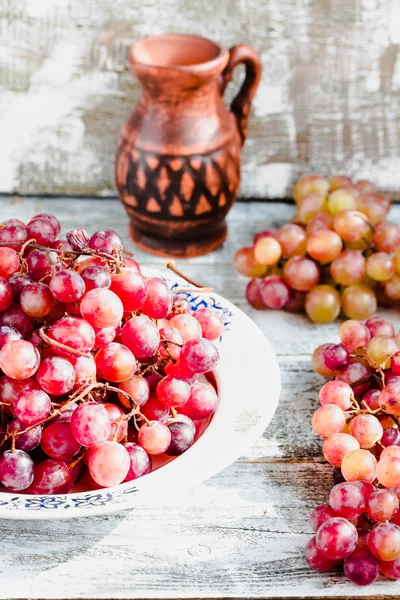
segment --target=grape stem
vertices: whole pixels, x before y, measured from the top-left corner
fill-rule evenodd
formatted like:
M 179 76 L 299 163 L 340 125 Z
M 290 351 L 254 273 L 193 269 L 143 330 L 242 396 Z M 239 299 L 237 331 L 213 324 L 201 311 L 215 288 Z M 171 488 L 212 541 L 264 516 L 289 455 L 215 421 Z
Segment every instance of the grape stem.
M 88 358 L 92 357 L 90 353 L 85 353 L 79 350 L 70 347 L 51 338 L 45 333 L 43 328 L 39 328 L 39 333 L 41 337 L 47 344 L 60 348 L 69 352 L 75 355 L 84 357 Z
M 177 275 L 183 279 L 196 288 L 195 291 L 198 292 L 202 291 L 203 292 L 211 292 L 214 290 L 211 288 L 203 287 L 203 286 L 187 276 L 179 269 L 177 267 L 175 261 L 171 260 L 165 263 L 165 266 L 171 270 Z M 183 288 L 173 291 L 192 291 L 187 288 Z

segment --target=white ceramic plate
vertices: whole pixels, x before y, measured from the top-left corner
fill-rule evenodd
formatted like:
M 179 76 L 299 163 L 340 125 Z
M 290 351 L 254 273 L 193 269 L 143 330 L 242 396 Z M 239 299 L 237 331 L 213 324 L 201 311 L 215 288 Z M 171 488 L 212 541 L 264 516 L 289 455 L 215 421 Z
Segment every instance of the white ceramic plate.
M 37 496 L 0 492 L 0 518 L 17 519 L 50 519 L 73 518 L 119 511 L 133 507 L 148 494 L 171 487 L 188 486 L 199 483 L 211 477 L 232 463 L 262 434 L 274 415 L 280 396 L 280 373 L 276 357 L 267 339 L 257 326 L 240 310 L 217 294 L 181 293 L 191 304 L 193 309 L 210 306 L 220 313 L 224 319 L 225 329 L 221 340 L 216 342 L 220 353 L 220 361 L 215 373 L 220 403 L 208 427 L 191 448 L 182 455 L 159 469 L 139 479 L 107 489 L 83 492 L 74 492 L 64 495 L 51 495 Z M 146 269 L 145 275 L 163 277 L 172 288 L 187 286 L 186 282 L 169 273 Z

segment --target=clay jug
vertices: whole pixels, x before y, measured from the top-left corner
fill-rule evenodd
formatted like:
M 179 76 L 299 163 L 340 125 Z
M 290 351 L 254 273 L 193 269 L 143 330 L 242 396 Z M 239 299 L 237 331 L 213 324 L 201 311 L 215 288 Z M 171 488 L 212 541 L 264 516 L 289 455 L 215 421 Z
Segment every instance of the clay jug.
M 228 50 L 207 39 L 190 35 L 170 34 L 141 39 L 129 49 L 129 62 L 142 87 L 142 97 L 123 128 L 118 145 L 116 159 L 116 183 L 119 195 L 131 220 L 130 230 L 132 238 L 139 247 L 156 254 L 185 257 L 205 254 L 223 243 L 227 232 L 225 217 L 237 196 L 240 179 L 241 149 L 246 137 L 249 109 L 260 79 L 261 67 L 257 53 L 248 46 L 240 45 Z M 245 64 L 245 79 L 228 112 L 223 100 L 224 91 L 232 76 L 233 69 L 240 63 Z

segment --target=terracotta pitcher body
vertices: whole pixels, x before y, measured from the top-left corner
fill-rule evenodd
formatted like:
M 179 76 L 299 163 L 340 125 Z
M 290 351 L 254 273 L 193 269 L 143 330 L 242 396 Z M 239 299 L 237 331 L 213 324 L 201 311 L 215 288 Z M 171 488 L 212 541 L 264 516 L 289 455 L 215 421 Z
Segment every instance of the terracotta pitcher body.
M 131 236 L 140 247 L 157 254 L 186 257 L 204 254 L 220 245 L 226 237 L 225 217 L 237 196 L 240 180 L 241 150 L 247 131 L 247 121 L 251 102 L 259 83 L 261 68 L 258 54 L 248 46 L 235 46 L 229 51 L 206 39 L 194 36 L 172 34 L 143 39 L 134 44 L 130 50 L 129 58 L 133 71 L 140 81 L 143 92 L 138 104 L 123 128 L 116 154 L 116 183 L 119 195 L 131 220 Z M 242 62 L 246 68 L 245 79 L 229 110 L 224 106 L 223 93 L 232 76 L 233 69 Z

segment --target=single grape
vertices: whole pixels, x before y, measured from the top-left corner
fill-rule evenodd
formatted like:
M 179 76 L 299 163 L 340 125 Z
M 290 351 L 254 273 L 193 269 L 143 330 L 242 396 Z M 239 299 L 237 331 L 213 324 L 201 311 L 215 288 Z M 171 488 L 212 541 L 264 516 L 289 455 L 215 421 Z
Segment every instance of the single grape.
M 177 329 L 173 327 L 168 326 L 160 329 L 159 332 L 160 338 L 160 342 L 158 350 L 162 358 L 172 358 L 177 361 L 181 353 L 181 349 L 184 343 L 184 339 L 182 333 Z M 214 333 L 217 329 L 213 329 Z
M 41 388 L 50 395 L 58 396 L 66 394 L 71 391 L 74 386 L 76 378 L 75 371 L 72 365 L 67 360 L 55 356 L 46 358 L 41 362 L 36 374 L 36 378 Z
M 88 465 L 91 477 L 100 485 L 104 487 L 109 487 L 117 485 L 124 481 L 128 474 L 131 462 L 130 456 L 126 448 L 122 445 L 113 441 L 107 441 L 90 450 Z
M 345 348 L 340 344 L 330 344 L 323 352 L 324 361 L 327 368 L 335 371 L 344 369 L 349 363 L 349 354 Z
M 38 426 L 30 429 L 24 433 L 15 437 L 15 447 L 24 451 L 28 452 L 36 448 L 40 444 L 43 428 L 40 424 Z M 9 428 L 11 432 L 14 431 L 24 431 L 28 426 L 24 423 L 15 418 L 10 424 Z
M 110 273 L 107 268 L 99 265 L 89 265 L 81 271 L 80 275 L 84 282 L 86 292 L 96 288 L 109 288 L 111 284 L 111 277 Z
M 172 317 L 169 321 L 169 325 L 178 329 L 182 334 L 185 342 L 195 338 L 201 338 L 202 335 L 200 323 L 191 315 L 185 314 L 179 314 Z
M 158 401 L 169 407 L 174 407 L 181 406 L 186 403 L 189 399 L 191 391 L 189 384 L 184 380 L 172 375 L 168 375 L 160 380 L 156 387 L 156 393 Z
M 357 544 L 358 538 L 357 531 L 353 524 L 341 517 L 335 517 L 324 522 L 320 527 L 316 535 L 316 546 L 325 556 L 333 560 L 340 560 L 345 558 L 351 554 L 355 549 Z
M 400 229 L 396 224 L 389 221 L 384 221 L 376 225 L 375 230 L 373 236 L 373 243 L 377 250 L 381 252 L 390 253 L 395 252 L 400 246 Z
M 371 389 L 366 392 L 363 396 L 362 400 L 372 411 L 380 409 L 379 408 L 379 402 L 380 390 L 376 389 Z M 381 438 L 381 444 L 382 442 L 382 438 Z
M 342 307 L 344 314 L 352 319 L 366 319 L 376 312 L 377 306 L 377 299 L 373 290 L 366 285 L 362 284 L 352 285 L 343 290 L 342 297 Z
M 323 385 L 319 393 L 319 398 L 321 405 L 331 404 L 335 404 L 340 407 L 343 411 L 348 410 L 351 406 L 353 397 L 354 399 L 353 391 L 350 385 L 341 381 L 332 380 Z
M 18 254 L 14 249 L 7 247 L 0 247 L 0 276 L 5 279 L 9 279 L 12 275 L 18 271 L 20 267 L 20 260 Z
M 150 421 L 149 424 L 145 424 L 140 428 L 138 436 L 138 442 L 149 455 L 158 455 L 164 453 L 168 448 L 171 442 L 171 432 L 168 426 L 161 422 L 157 421 Z
M 34 476 L 34 463 L 30 456 L 22 450 L 18 449 L 13 451 L 5 451 L 0 457 L 0 481 L 6 488 L 12 491 L 19 491 L 27 489 L 32 483 Z
M 299 254 L 304 254 L 305 248 L 306 235 L 303 228 L 293 223 L 287 223 L 278 229 L 276 233 L 276 238 L 279 242 L 283 256 L 290 257 Z
M 362 323 L 356 320 L 346 320 L 341 326 L 339 332 L 341 342 L 348 352 L 354 352 L 358 349 L 366 346 L 370 338 L 370 333 L 368 328 Z
M 333 509 L 328 505 L 320 505 L 315 507 L 311 513 L 309 521 L 312 528 L 314 532 L 317 532 L 319 528 L 325 521 L 329 519 L 337 516 Z
M 245 247 L 236 251 L 236 252 L 233 258 L 233 264 L 235 269 L 241 274 L 247 277 L 255 278 L 262 277 L 266 274 L 267 270 L 266 266 L 258 262 L 254 255 L 253 247 Z
M 152 466 L 152 462 L 150 457 L 147 453 L 139 444 L 131 442 L 127 442 L 124 446 L 128 453 L 130 458 L 130 466 L 127 474 L 124 481 L 131 481 L 138 478 L 143 476 L 151 472 Z
M 387 455 L 383 457 L 382 456 L 376 467 L 376 477 L 381 485 L 385 487 L 390 488 L 400 487 L 400 458 L 392 455 Z
M 363 394 L 367 391 L 370 386 L 370 381 L 364 381 L 370 375 L 370 371 L 368 369 L 363 363 L 357 362 L 351 363 L 341 371 L 336 374 L 336 380 L 344 381 L 345 382 L 352 386 L 354 394 L 358 396 Z M 360 381 L 364 383 L 357 383 Z
M 259 283 L 259 291 L 263 305 L 271 309 L 281 309 L 287 304 L 290 298 L 290 289 L 282 277 L 275 275 L 271 275 L 262 279 Z
M 395 512 L 399 507 L 399 500 L 393 491 L 384 489 L 378 489 L 372 492 L 368 500 L 367 507 L 367 515 L 374 521 L 379 522 L 390 521 L 393 517 Z
M 357 548 L 352 554 L 345 559 L 344 564 L 344 570 L 345 574 L 349 580 L 359 586 L 363 586 L 371 584 L 377 580 L 380 572 L 379 561 L 365 548 Z
M 307 243 L 307 253 L 315 260 L 322 263 L 327 263 L 331 262 L 339 256 L 342 250 L 342 241 L 339 235 L 333 231 L 325 230 L 312 233 L 308 238 Z
M 63 461 L 52 459 L 47 459 L 37 465 L 34 471 L 34 478 L 32 483 L 28 490 L 28 493 L 41 495 L 46 494 L 64 494 L 69 492 L 72 486 L 72 478 L 71 471 Z
M 179 412 L 189 417 L 193 420 L 203 419 L 214 413 L 218 404 L 218 397 L 215 391 L 210 385 L 198 382 L 197 382 L 193 384 L 192 383 L 189 400 L 184 405 L 179 408 Z
M 89 242 L 89 237 L 86 231 L 82 228 L 78 228 L 71 231 L 67 232 L 66 236 L 69 244 L 70 244 L 73 250 L 77 251 L 88 248 Z
M 287 284 L 292 288 L 298 291 L 308 291 L 315 286 L 318 282 L 320 274 L 316 265 L 312 260 L 303 257 L 295 256 L 288 260 L 284 267 L 283 276 Z
M 76 440 L 71 431 L 70 423 L 65 421 L 61 421 L 59 422 L 55 422 L 47 426 L 43 431 L 40 444 L 43 451 L 51 458 L 62 460 L 71 461 L 73 456 L 77 454 L 81 447 L 80 443 Z
M 296 184 L 293 191 L 293 197 L 297 203 L 313 192 L 324 199 L 327 195 L 329 191 L 329 183 L 328 179 L 321 177 L 317 175 L 309 175 L 300 179 Z
M 366 263 L 366 272 L 368 276 L 372 279 L 376 281 L 386 281 L 392 278 L 395 272 L 393 261 L 390 255 L 382 252 L 378 252 L 369 256 Z
M 366 261 L 360 250 L 345 250 L 331 263 L 330 270 L 331 275 L 334 281 L 339 284 L 344 286 L 353 285 L 361 282 L 364 277 L 366 270 Z
M 335 288 L 329 285 L 317 285 L 307 293 L 305 301 L 305 309 L 308 316 L 313 322 L 320 323 L 327 323 L 336 319 L 340 312 L 341 307 L 339 294 Z
M 24 287 L 20 296 L 20 305 L 24 312 L 29 316 L 36 319 L 41 319 L 47 315 L 52 310 L 54 303 L 54 299 L 49 287 L 43 283 L 37 282 L 32 282 Z
M 394 380 L 385 386 L 381 391 L 379 398 L 379 404 L 382 410 L 388 414 L 396 416 L 400 416 L 400 383 Z M 1 350 L 0 355 L 1 357 Z
M 257 241 L 254 247 L 254 254 L 255 258 L 259 263 L 263 265 L 270 266 L 274 265 L 278 262 L 281 257 L 282 253 L 282 249 L 280 244 L 275 238 L 269 237 L 263 237 Z
M 392 523 L 380 523 L 371 530 L 368 542 L 369 549 L 374 556 L 380 560 L 385 561 L 392 561 L 398 559 L 400 556 L 400 527 Z
M 389 369 L 391 362 L 391 357 L 398 352 L 399 349 L 397 344 L 394 339 L 382 335 L 378 336 L 375 336 L 368 342 L 366 350 L 366 356 L 370 364 L 375 368 Z
M 26 226 L 21 222 L 12 221 L 8 223 L 8 224 L 4 221 L 0 230 L 0 242 L 14 244 L 18 244 L 18 246 L 13 246 L 16 251 L 20 250 L 22 245 L 26 242 L 28 238 L 28 234 Z
M 31 251 L 27 256 L 26 259 L 28 267 L 28 273 L 31 278 L 36 281 L 41 280 L 54 273 L 59 266 L 57 253 L 53 252 L 45 252 L 45 251 L 36 249 Z
M 18 305 L 13 305 L 0 315 L 0 324 L 13 327 L 21 333 L 22 337 L 26 338 L 31 334 L 34 329 L 35 323 L 34 319 L 25 314 L 21 307 Z M 0 288 L 1 291 L 1 285 Z
M 393 324 L 388 320 L 378 315 L 376 315 L 369 318 L 365 323 L 365 325 L 368 329 L 371 337 L 380 336 L 393 337 L 395 334 L 395 330 Z
M 130 349 L 124 345 L 114 342 L 112 342 L 98 351 L 95 358 L 96 363 L 97 373 L 100 377 L 111 382 L 120 382 L 128 380 L 135 373 L 137 365 L 136 359 Z
M 141 406 L 140 410 L 143 415 L 150 421 L 165 421 L 170 415 L 170 408 L 157 400 L 156 396 L 151 396 L 145 404 Z
M 21 293 L 25 286 L 30 284 L 32 281 L 28 274 L 15 273 L 15 274 L 11 276 L 8 280 L 13 292 L 14 301 L 18 301 L 20 297 Z
M 333 220 L 331 215 L 327 213 L 323 212 L 318 212 L 310 218 L 307 224 L 306 229 L 306 234 L 311 234 L 315 232 L 320 231 L 332 230 L 332 222 Z
M 194 373 L 206 373 L 212 371 L 217 365 L 219 361 L 219 354 L 217 348 L 213 343 L 205 339 L 200 338 L 187 341 L 183 345 L 180 357 Z
M 48 395 L 43 390 L 36 390 L 28 390 L 22 393 L 14 405 L 15 416 L 27 426 L 35 425 L 47 417 L 51 411 L 51 401 Z
M 117 328 L 113 327 L 105 328 L 99 328 L 93 327 L 95 333 L 95 337 L 94 348 L 101 348 L 114 341 L 116 337 L 117 333 Z
M 391 279 L 382 283 L 382 289 L 387 298 L 391 301 L 396 301 L 400 299 L 400 275 L 395 274 Z
M 0 328 L 0 348 L 1 348 L 7 343 L 11 341 L 23 339 L 21 333 L 14 328 L 6 325 L 1 325 Z
M 296 220 L 305 225 L 307 225 L 312 218 L 322 210 L 325 208 L 326 204 L 325 199 L 320 197 L 316 194 L 309 194 L 309 195 L 300 201 L 299 201 L 297 205 Z
M 316 544 L 316 536 L 310 539 L 306 546 L 305 551 L 305 557 L 308 564 L 310 568 L 316 571 L 321 572 L 325 572 L 330 570 L 334 568 L 338 561 L 328 558 L 320 551 Z
M 193 314 L 193 316 L 200 324 L 202 332 L 202 337 L 208 340 L 213 341 L 219 338 L 222 334 L 224 326 L 224 322 L 222 316 L 217 311 L 207 307 L 208 308 L 200 308 L 196 310 Z
M 328 368 L 325 363 L 324 356 L 325 350 L 332 345 L 327 343 L 319 346 L 314 350 L 312 357 L 312 364 L 314 371 L 321 375 L 325 377 L 333 377 L 337 373 L 333 370 Z
M 247 283 L 245 295 L 247 301 L 251 307 L 257 310 L 262 310 L 266 308 L 266 307 L 261 296 L 259 284 L 261 282 L 257 279 L 253 279 Z
M 362 250 L 370 244 L 372 239 L 372 228 L 366 216 L 362 212 L 351 210 L 346 210 L 338 213 L 334 216 L 332 224 L 333 229 L 341 238 L 346 243 L 352 245 L 359 245 L 358 249 Z
M 379 561 L 380 569 L 381 573 L 386 577 L 393 579 L 400 579 L 400 558 L 392 561 Z
M 340 516 L 351 520 L 355 519 L 365 511 L 366 505 L 366 500 L 361 489 L 352 483 L 346 482 L 338 484 L 331 489 L 329 502 L 332 509 Z
M 80 405 L 73 413 L 71 417 L 71 431 L 76 440 L 83 446 L 88 447 L 96 446 L 106 441 L 111 432 L 111 426 L 108 412 L 104 406 L 95 402 L 87 402 Z
M 113 273 L 111 276 L 111 290 L 119 297 L 122 302 L 123 306 L 125 312 L 133 312 L 137 311 L 143 307 L 146 301 L 148 293 L 146 282 L 141 274 L 134 268 L 124 268 L 118 273 Z
M 85 292 L 85 283 L 82 277 L 75 271 L 70 270 L 66 270 L 58 273 L 51 278 L 50 283 L 50 288 L 51 292 L 56 299 L 63 303 L 74 302 L 80 299 Z
M 157 277 L 147 279 L 146 283 L 147 289 L 147 298 L 141 309 L 144 314 L 153 319 L 159 319 L 166 318 L 172 307 L 172 294 L 166 283 L 161 279 Z
M 335 215 L 340 212 L 346 210 L 354 210 L 357 206 L 357 200 L 348 188 L 340 188 L 331 192 L 328 197 L 328 207 L 331 214 Z
M 196 427 L 192 419 L 185 415 L 178 413 L 175 412 L 173 416 L 171 416 L 167 417 L 164 421 L 167 425 L 170 425 L 176 423 L 182 423 L 182 422 L 190 426 L 193 431 L 194 435 L 196 432 Z
M 45 246 L 51 245 L 55 240 L 60 230 L 57 231 L 57 227 L 55 225 L 46 215 L 42 217 L 37 215 L 29 222 L 27 226 L 28 238 L 36 240 L 38 244 Z
M 360 448 L 360 444 L 353 436 L 346 433 L 336 433 L 325 439 L 323 447 L 323 454 L 326 460 L 333 466 L 340 467 L 345 456 L 349 452 Z
M 376 479 L 376 473 L 377 461 L 374 455 L 366 449 L 354 449 L 347 453 L 342 460 L 341 469 L 343 475 L 346 481 L 350 482 L 354 482 L 362 480 L 371 483 Z
M 160 343 L 160 334 L 156 324 L 150 318 L 145 315 L 130 318 L 123 327 L 121 333 L 121 339 L 123 344 L 133 353 L 136 358 L 141 359 L 147 358 L 154 355 L 158 348 Z
M 145 404 L 148 401 L 150 393 L 150 388 L 148 383 L 146 379 L 139 375 L 134 375 L 122 383 L 119 384 L 119 389 L 127 393 L 131 396 L 135 403 L 141 406 Z M 120 393 L 118 395 L 119 400 L 124 407 L 131 409 L 131 404 L 128 398 L 124 394 Z
M 375 416 L 370 414 L 361 414 L 356 416 L 350 421 L 349 428 L 349 432 L 359 443 L 361 448 L 368 449 L 372 448 L 380 439 L 383 433 L 383 429 L 381 424 Z
M 83 317 L 93 326 L 98 328 L 115 327 L 119 325 L 123 315 L 124 308 L 120 299 L 113 291 L 103 288 L 95 288 L 84 295 L 80 303 L 80 310 Z
M 52 325 L 48 331 L 48 336 L 54 340 L 73 349 L 83 353 L 87 353 L 93 349 L 95 341 L 95 332 L 92 326 L 86 320 L 73 317 L 63 317 Z M 76 359 L 77 355 L 74 353 L 54 345 L 52 348 L 55 353 L 63 358 L 72 359 Z
M 20 380 L 27 379 L 33 376 L 38 369 L 40 361 L 40 354 L 34 345 L 27 341 L 23 340 L 14 340 L 6 343 L 0 350 L 0 367 L 5 374 L 13 379 Z
M 94 233 L 90 238 L 89 242 L 89 246 L 91 249 L 111 255 L 115 255 L 115 253 L 120 253 L 123 249 L 123 243 L 121 238 L 115 231 L 111 230 L 101 230 Z
M 184 422 L 168 423 L 168 427 L 171 433 L 171 440 L 170 444 L 165 452 L 168 456 L 178 456 L 182 454 L 193 444 L 195 432 L 191 426 Z

